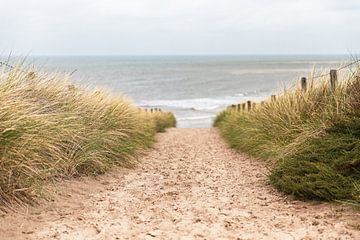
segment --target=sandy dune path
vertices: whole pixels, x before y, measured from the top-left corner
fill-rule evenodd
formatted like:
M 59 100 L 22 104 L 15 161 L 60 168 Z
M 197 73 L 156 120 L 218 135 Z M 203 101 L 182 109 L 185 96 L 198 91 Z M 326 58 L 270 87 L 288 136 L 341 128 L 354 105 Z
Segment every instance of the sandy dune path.
M 142 163 L 134 170 L 119 170 L 95 179 L 72 180 L 56 187 L 55 201 L 30 209 L 28 214 L 24 216 L 17 214 L 0 218 L 0 238 L 5 239 L 360 239 L 360 231 L 355 229 L 360 223 L 360 213 L 343 206 L 296 201 L 280 194 L 270 186 L 265 176 L 266 171 L 262 163 L 242 156 L 227 147 L 215 129 L 172 129 L 159 136 L 159 140 L 154 149 L 150 151 L 142 158 Z

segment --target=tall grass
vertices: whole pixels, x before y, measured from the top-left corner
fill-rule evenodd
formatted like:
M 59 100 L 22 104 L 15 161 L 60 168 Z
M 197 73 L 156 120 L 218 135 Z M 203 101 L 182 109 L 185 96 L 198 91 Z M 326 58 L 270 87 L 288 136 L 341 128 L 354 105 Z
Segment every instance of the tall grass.
M 169 112 L 161 112 L 157 111 L 159 112 L 150 113 L 151 118 L 152 118 L 155 123 L 155 128 L 156 132 L 165 132 L 167 128 L 172 127 L 176 127 L 177 123 L 176 119 L 173 113 Z
M 214 124 L 218 127 L 231 146 L 252 156 L 266 160 L 269 164 L 271 171 L 270 179 L 273 184 L 284 192 L 302 197 L 329 200 L 360 200 L 357 187 L 360 181 L 360 81 L 357 71 L 343 78 L 333 93 L 330 88 L 328 77 L 325 77 L 318 82 L 311 81 L 305 93 L 296 88 L 286 90 L 273 101 L 269 100 L 248 113 L 229 109 L 219 114 Z
M 107 92 L 100 90 L 93 91 L 73 86 L 64 76 L 44 73 L 29 74 L 17 68 L 9 72 L 0 72 L 0 206 L 33 201 L 34 197 L 42 194 L 42 187 L 45 183 L 60 178 L 84 175 L 94 175 L 103 173 L 115 165 L 122 166 L 131 166 L 135 163 L 138 152 L 151 146 L 154 141 L 154 134 L 158 131 L 175 126 L 173 114 L 169 113 L 161 113 L 151 114 L 137 108 L 124 97 L 114 96 Z

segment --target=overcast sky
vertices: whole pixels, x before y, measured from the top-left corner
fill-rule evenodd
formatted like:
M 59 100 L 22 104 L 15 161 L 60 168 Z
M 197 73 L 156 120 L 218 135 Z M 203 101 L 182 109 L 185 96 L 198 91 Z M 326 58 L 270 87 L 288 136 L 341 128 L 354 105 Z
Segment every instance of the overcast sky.
M 313 53 L 318 54 L 349 53 L 358 54 L 360 50 L 360 0 L 5 0 L 0 0 L 0 53 L 7 53 L 13 50 L 16 54 L 51 55 L 55 54 L 66 55 L 168 54 L 301 54 Z

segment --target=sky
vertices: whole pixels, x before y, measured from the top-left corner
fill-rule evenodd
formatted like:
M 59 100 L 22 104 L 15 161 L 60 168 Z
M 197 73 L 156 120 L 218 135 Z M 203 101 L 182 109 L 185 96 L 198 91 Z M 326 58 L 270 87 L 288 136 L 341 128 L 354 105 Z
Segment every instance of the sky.
M 358 54 L 360 50 L 360 0 L 165 0 L 0 0 L 0 53 L 5 54 L 9 53 L 25 55 L 150 55 L 195 54 L 332 54 Z

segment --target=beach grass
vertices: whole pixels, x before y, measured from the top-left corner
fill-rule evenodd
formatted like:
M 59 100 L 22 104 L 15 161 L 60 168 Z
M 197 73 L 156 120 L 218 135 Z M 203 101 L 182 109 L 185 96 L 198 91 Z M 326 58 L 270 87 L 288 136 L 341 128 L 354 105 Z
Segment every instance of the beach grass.
M 170 112 L 158 112 L 160 111 L 152 113 L 150 115 L 154 120 L 156 132 L 165 132 L 167 128 L 176 127 L 177 123 L 176 119 L 174 114 Z
M 138 154 L 143 150 L 153 146 L 155 132 L 163 132 L 167 127 L 176 127 L 176 121 L 173 114 L 164 112 L 149 113 L 136 107 L 127 98 L 120 96 L 116 96 L 104 90 L 93 90 L 76 86 L 70 83 L 68 77 L 61 74 L 53 74 L 38 72 L 32 72 L 19 66 L 7 72 L 3 70 L 0 74 L 0 206 L 10 207 L 15 204 L 32 203 L 36 197 L 44 195 L 43 186 L 48 183 L 59 179 L 80 176 L 102 174 L 115 166 L 131 167 L 136 163 Z
M 230 108 L 218 114 L 213 125 L 219 128 L 223 136 L 232 147 L 251 156 L 264 160 L 268 163 L 270 170 L 269 176 L 271 183 L 283 192 L 307 199 L 316 199 L 332 201 L 336 200 L 360 203 L 360 193 L 359 189 L 360 179 L 360 82 L 359 69 L 342 76 L 334 92 L 330 89 L 328 75 L 316 81 L 311 78 L 306 92 L 302 91 L 297 87 L 284 90 L 274 101 L 270 99 L 261 104 L 257 104 L 256 108 L 249 111 L 240 111 Z

